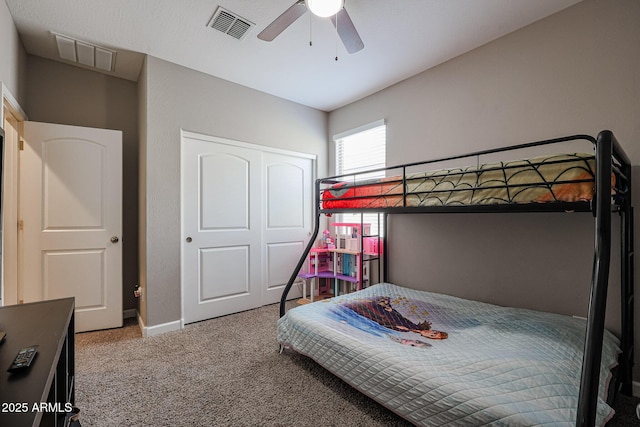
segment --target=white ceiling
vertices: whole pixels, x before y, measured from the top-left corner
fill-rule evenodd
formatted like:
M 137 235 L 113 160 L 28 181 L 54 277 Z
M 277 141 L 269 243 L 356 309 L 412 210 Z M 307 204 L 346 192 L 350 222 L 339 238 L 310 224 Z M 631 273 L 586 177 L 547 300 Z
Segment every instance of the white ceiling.
M 5 0 L 28 53 L 59 61 L 53 31 L 117 51 L 115 72 L 110 74 L 137 81 L 144 53 L 149 55 L 321 110 L 330 111 L 373 93 L 581 1 L 577 0 L 345 0 L 345 6 L 365 45 L 362 51 L 349 55 L 338 40 L 331 22 L 306 13 L 272 42 L 260 41 L 256 35 L 296 0 Z M 256 24 L 247 36 L 239 40 L 206 26 L 219 5 Z M 309 47 L 310 34 L 314 45 Z

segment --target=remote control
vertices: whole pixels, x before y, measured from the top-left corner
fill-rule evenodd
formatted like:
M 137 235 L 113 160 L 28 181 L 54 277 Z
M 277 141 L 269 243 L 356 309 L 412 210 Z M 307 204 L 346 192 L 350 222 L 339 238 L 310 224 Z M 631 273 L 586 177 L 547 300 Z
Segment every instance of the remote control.
M 8 370 L 8 372 L 16 372 L 28 368 L 31 364 L 37 352 L 38 345 L 26 347 L 20 350 Z

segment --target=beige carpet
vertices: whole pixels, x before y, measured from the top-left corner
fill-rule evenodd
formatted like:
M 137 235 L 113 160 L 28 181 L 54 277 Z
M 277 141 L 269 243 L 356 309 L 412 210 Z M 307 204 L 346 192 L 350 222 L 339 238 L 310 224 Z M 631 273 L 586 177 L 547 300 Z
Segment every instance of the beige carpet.
M 137 324 L 131 322 L 122 329 L 76 334 L 76 403 L 80 410 L 80 420 L 83 427 L 140 426 L 406 426 L 410 424 L 367 397 L 359 393 L 307 358 L 290 351 L 279 354 L 275 336 L 275 327 L 278 316 L 278 305 L 273 305 L 190 325 L 183 330 L 143 339 Z M 632 414 L 638 399 L 622 398 L 616 406 L 620 413 L 608 426 L 628 426 L 640 424 Z
M 280 354 L 275 339 L 275 327 L 278 316 L 278 305 L 272 305 L 258 309 L 190 325 L 181 331 L 143 339 L 136 324 L 119 329 L 76 335 L 76 404 L 81 409 L 80 418 L 83 427 L 138 426 L 401 426 L 410 424 L 345 384 L 311 361 L 290 351 Z

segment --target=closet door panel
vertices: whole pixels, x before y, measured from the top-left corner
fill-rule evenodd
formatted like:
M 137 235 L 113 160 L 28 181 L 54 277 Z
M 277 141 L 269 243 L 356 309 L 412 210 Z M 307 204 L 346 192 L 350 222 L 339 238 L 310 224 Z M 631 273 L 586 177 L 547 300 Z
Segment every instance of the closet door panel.
M 182 151 L 182 189 L 183 193 L 182 216 L 182 260 L 183 322 L 190 323 L 259 307 L 261 303 L 261 277 L 262 273 L 261 254 L 262 195 L 261 184 L 262 154 L 258 151 L 217 142 L 204 138 L 183 136 Z
M 313 159 L 298 156 L 276 153 L 264 153 L 265 185 L 265 218 L 264 229 L 265 261 L 265 278 L 263 284 L 263 300 L 265 304 L 279 301 L 283 290 L 307 243 L 311 232 L 311 210 L 313 171 Z
M 183 132 L 181 150 L 182 190 L 182 270 L 183 322 L 189 323 L 246 310 L 279 301 L 283 290 L 308 241 L 311 231 L 312 201 L 312 184 L 314 177 L 314 156 L 186 132 Z M 288 295 L 294 299 L 301 294 L 301 290 L 295 290 Z

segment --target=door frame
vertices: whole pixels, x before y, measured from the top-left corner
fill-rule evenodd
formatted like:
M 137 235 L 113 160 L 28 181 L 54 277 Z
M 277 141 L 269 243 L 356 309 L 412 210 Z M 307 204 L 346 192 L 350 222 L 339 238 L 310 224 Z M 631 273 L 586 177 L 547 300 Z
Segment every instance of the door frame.
M 183 146 L 186 138 L 199 140 L 212 143 L 220 144 L 272 153 L 300 157 L 312 160 L 311 175 L 312 193 L 317 174 L 317 155 L 263 145 L 235 140 L 193 132 L 182 129 L 180 131 L 180 151 L 182 156 Z M 181 170 L 180 193 L 180 253 L 180 273 L 181 311 L 180 328 L 184 328 L 185 324 L 184 316 L 185 310 L 185 298 L 184 261 L 185 257 L 184 250 L 184 241 L 185 237 L 184 224 L 184 214 L 183 210 L 184 202 L 183 181 L 183 173 Z M 313 214 L 313 194 L 310 209 L 310 228 L 312 231 L 316 220 Z M 264 260 L 261 261 L 261 271 L 263 270 L 264 264 Z M 265 231 L 261 228 L 261 235 Z M 263 291 L 265 290 L 261 289 L 261 299 Z M 182 157 L 179 162 L 182 164 Z M 261 239 L 264 240 L 264 235 Z M 264 253 L 261 257 L 264 258 Z
M 2 266 L 2 272 L 0 276 L 0 305 L 11 305 L 21 303 L 23 294 L 22 281 L 22 268 L 21 245 L 19 229 L 19 205 L 18 201 L 19 193 L 19 148 L 22 137 L 22 122 L 28 120 L 27 115 L 4 83 L 1 83 L 2 108 L 0 108 L 0 126 L 5 127 L 5 118 L 14 129 L 9 133 L 5 128 L 5 151 L 4 155 L 5 177 L 4 182 L 3 224 L 2 243 L 3 247 L 1 260 Z M 5 282 L 5 277 L 11 279 Z M 10 202 L 6 203 L 9 197 Z

